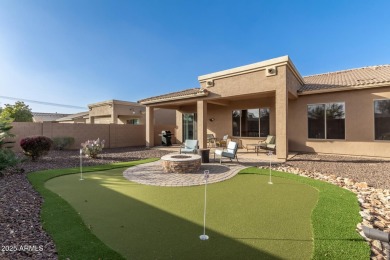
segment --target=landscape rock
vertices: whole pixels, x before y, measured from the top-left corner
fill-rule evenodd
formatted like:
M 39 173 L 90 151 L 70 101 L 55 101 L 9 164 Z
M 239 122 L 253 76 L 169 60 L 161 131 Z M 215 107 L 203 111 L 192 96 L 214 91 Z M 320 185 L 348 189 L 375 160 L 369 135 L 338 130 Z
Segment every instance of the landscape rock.
M 314 179 L 323 180 L 349 190 L 356 194 L 361 209 L 360 214 L 362 217 L 362 222 L 357 225 L 356 230 L 362 237 L 370 243 L 371 247 L 371 259 L 386 259 L 386 245 L 382 242 L 366 238 L 362 230 L 362 226 L 378 229 L 385 232 L 390 232 L 390 202 L 389 198 L 390 190 L 390 179 L 387 174 L 390 170 L 390 161 L 337 156 L 321 155 L 321 160 L 315 159 L 311 159 L 311 157 L 318 158 L 320 155 L 314 155 L 306 154 L 296 156 L 291 160 L 284 164 L 272 166 L 274 170 L 292 173 L 302 176 L 309 176 Z M 314 163 L 318 169 L 318 163 L 326 162 L 328 163 L 323 165 L 321 174 L 314 169 Z M 359 181 L 355 182 L 355 178 Z M 263 166 L 262 168 L 268 168 Z

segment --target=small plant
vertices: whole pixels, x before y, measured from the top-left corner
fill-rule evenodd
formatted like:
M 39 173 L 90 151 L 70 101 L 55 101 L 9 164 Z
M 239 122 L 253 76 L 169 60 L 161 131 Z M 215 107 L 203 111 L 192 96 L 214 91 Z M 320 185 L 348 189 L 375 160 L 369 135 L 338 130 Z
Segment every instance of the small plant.
M 20 161 L 13 151 L 9 149 L 0 149 L 0 176 L 4 175 L 3 174 L 3 170 L 7 168 L 16 166 Z
M 63 149 L 67 148 L 73 144 L 74 142 L 75 141 L 73 137 L 56 137 L 52 139 L 54 140 L 53 141 L 54 149 L 59 150 L 65 150 Z
M 20 145 L 24 152 L 24 154 L 32 158 L 32 161 L 37 161 L 38 158 L 48 153 L 53 143 L 51 139 L 45 136 L 33 136 L 31 137 L 27 137 L 23 139 L 20 141 Z
M 14 142 L 12 141 L 7 140 L 8 138 L 13 137 L 15 136 L 9 132 L 11 130 L 13 126 L 11 124 L 13 120 L 8 118 L 9 119 L 6 119 L 0 118 L 0 149 L 7 148 L 11 148 Z
M 3 170 L 9 167 L 12 167 L 18 164 L 20 161 L 15 154 L 10 148 L 11 148 L 14 141 L 10 141 L 9 138 L 13 137 L 14 135 L 9 132 L 12 128 L 12 119 L 8 119 L 0 118 L 0 177 L 2 174 Z
M 88 157 L 93 158 L 97 158 L 98 154 L 100 154 L 104 146 L 105 141 L 104 140 L 100 141 L 99 137 L 97 140 L 89 140 L 84 143 L 81 144 L 82 148 L 82 152 Z

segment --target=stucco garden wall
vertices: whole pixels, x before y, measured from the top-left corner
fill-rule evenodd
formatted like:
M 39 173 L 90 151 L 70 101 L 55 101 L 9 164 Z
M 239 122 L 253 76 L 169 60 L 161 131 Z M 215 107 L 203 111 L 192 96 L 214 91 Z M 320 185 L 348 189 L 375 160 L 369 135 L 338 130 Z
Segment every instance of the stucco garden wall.
M 76 141 L 69 149 L 79 149 L 81 143 L 88 140 L 100 138 L 105 140 L 105 148 L 114 148 L 136 146 L 145 146 L 145 125 L 129 125 L 107 124 L 62 124 L 46 122 L 44 123 L 34 123 L 14 122 L 11 132 L 15 135 L 14 141 L 16 142 L 13 149 L 16 151 L 20 151 L 21 149 L 19 145 L 21 139 L 28 136 L 39 135 L 43 135 L 50 138 L 64 136 L 73 137 Z M 161 144 L 161 139 L 158 135 L 163 130 L 175 131 L 175 125 L 155 125 L 155 136 L 156 144 Z M 174 138 L 172 142 L 176 142 Z

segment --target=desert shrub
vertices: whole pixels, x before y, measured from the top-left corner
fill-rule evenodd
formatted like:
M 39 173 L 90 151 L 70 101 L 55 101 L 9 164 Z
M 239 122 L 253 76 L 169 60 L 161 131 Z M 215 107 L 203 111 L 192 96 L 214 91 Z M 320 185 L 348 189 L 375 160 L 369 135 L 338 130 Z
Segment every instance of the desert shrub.
M 73 137 L 56 137 L 54 138 L 53 139 L 53 143 L 54 149 L 59 150 L 63 150 L 68 147 L 72 145 L 74 142 L 75 141 Z
M 84 143 L 81 144 L 82 148 L 82 151 L 87 157 L 96 158 L 98 154 L 100 154 L 104 146 L 105 141 L 104 140 L 100 141 L 99 137 L 97 140 L 89 140 Z
M 17 165 L 20 161 L 12 150 L 8 149 L 0 149 L 0 176 L 4 175 L 3 174 L 3 170 L 9 167 L 13 167 Z
M 10 129 L 11 130 L 13 126 L 11 124 L 13 120 L 12 119 L 8 119 L 0 118 L 0 149 L 9 148 L 11 148 L 14 142 L 9 140 L 10 137 L 14 137 L 14 135 L 10 133 Z
M 49 151 L 52 145 L 52 140 L 49 138 L 45 136 L 33 136 L 31 137 L 27 137 L 23 139 L 20 141 L 20 145 L 23 150 L 25 155 L 31 157 L 32 161 L 35 161 L 40 157 L 47 154 Z
M 12 124 L 11 126 L 12 121 L 13 120 L 9 119 L 0 118 L 0 177 L 2 174 L 3 170 L 9 167 L 12 167 L 18 164 L 20 161 L 12 150 L 10 150 L 14 141 L 10 141 L 9 138 L 15 136 L 9 132 L 12 128 Z

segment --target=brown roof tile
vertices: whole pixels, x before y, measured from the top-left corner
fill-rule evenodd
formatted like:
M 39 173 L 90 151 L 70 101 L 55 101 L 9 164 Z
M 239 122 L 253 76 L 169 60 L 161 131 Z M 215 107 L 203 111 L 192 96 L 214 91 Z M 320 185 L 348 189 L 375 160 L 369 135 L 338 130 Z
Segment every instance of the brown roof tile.
M 153 101 L 160 102 L 158 101 L 168 100 L 172 98 L 183 97 L 183 98 L 187 96 L 194 96 L 198 94 L 202 93 L 205 91 L 207 92 L 207 90 L 204 90 L 199 88 L 190 88 L 192 89 L 187 89 L 182 91 L 174 92 L 157 96 L 152 97 L 140 100 L 137 102 L 141 103 Z
M 347 70 L 315 75 L 303 77 L 305 85 L 300 88 L 299 92 L 305 92 L 328 89 L 347 87 L 367 86 L 369 85 L 390 83 L 390 64 L 387 65 L 373 66 Z

